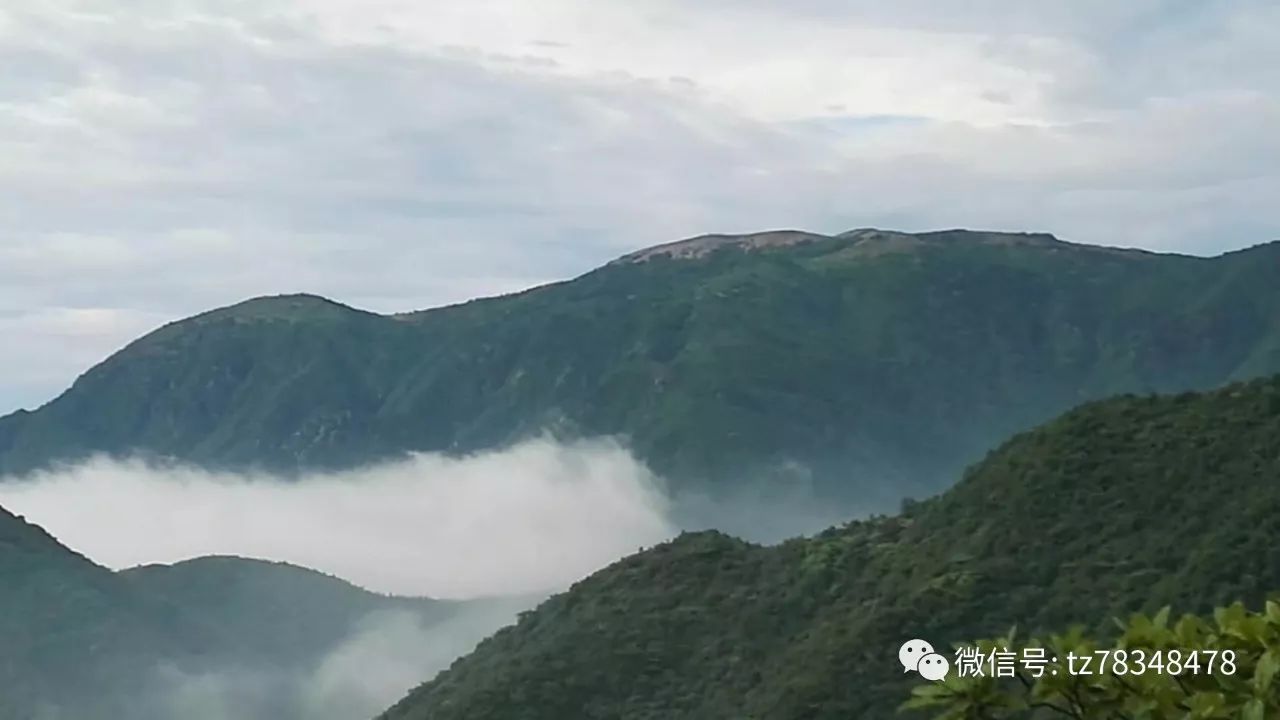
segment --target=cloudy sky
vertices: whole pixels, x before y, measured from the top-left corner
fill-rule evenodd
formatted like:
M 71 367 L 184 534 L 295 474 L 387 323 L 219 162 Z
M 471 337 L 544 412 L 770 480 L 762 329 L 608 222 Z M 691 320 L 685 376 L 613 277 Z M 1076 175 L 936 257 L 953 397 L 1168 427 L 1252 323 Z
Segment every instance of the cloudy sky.
M 310 0 L 7 0 L 0 12 L 0 324 L 8 348 L 0 359 L 0 412 L 44 402 L 100 357 L 162 322 L 255 295 L 308 290 L 380 312 L 425 307 L 575 275 L 631 249 L 704 232 L 794 227 L 831 232 L 867 225 L 912 230 L 959 226 L 1048 231 L 1076 241 L 1208 254 L 1280 237 L 1280 42 L 1280 5 L 1260 0 L 970 0 L 965 3 L 921 0 Z

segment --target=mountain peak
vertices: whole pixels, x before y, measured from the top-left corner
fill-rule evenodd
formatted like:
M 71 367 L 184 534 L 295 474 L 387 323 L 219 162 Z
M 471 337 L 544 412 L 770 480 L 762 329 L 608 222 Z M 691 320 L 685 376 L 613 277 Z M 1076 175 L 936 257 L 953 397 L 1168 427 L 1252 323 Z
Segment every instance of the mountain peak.
M 214 323 L 229 322 L 233 324 L 292 323 L 320 323 L 339 322 L 356 316 L 381 317 L 375 314 L 353 308 L 317 295 L 300 293 L 251 298 L 234 304 L 207 311 L 191 317 L 171 322 L 131 343 L 123 352 L 129 353 L 150 352 L 168 340 L 178 337 L 188 329 Z
M 302 293 L 276 295 L 255 297 L 235 304 L 205 313 L 206 316 L 235 317 L 250 319 L 295 319 L 301 316 L 314 316 L 318 314 L 345 314 L 358 311 L 348 306 L 318 295 Z
M 350 310 L 347 306 L 322 296 L 306 292 L 294 292 L 281 295 L 264 295 L 246 300 L 227 306 L 222 310 L 232 310 L 239 314 L 284 313 L 300 310 L 331 309 L 335 307 Z

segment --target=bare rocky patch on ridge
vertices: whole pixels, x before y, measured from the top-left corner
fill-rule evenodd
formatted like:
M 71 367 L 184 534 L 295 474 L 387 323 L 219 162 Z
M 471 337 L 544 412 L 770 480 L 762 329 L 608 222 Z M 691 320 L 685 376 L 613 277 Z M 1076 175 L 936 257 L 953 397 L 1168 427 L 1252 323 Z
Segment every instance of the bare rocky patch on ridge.
M 758 233 L 734 235 L 730 234 L 709 234 L 655 246 L 625 255 L 614 262 L 619 264 L 646 262 L 658 257 L 668 257 L 678 259 L 694 259 L 703 257 L 719 249 L 727 247 L 737 247 L 747 250 L 786 247 L 829 239 L 829 236 L 793 230 L 779 230 Z

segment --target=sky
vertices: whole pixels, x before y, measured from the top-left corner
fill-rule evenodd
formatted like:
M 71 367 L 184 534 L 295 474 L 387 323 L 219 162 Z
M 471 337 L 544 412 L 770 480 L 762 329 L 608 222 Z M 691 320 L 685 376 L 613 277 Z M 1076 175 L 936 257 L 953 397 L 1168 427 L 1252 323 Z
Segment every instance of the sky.
M 1280 5 L 1259 0 L 968 0 L 698 0 L 467 0 L 117 0 L 8 0 L 0 9 L 0 234 L 0 412 L 40 405 L 125 342 L 170 320 L 258 295 L 310 291 L 376 312 L 416 309 L 511 291 L 581 273 L 630 250 L 701 233 L 793 228 L 834 233 L 860 226 L 918 230 L 958 227 L 1052 232 L 1078 242 L 1210 255 L 1280 238 L 1280 43 Z

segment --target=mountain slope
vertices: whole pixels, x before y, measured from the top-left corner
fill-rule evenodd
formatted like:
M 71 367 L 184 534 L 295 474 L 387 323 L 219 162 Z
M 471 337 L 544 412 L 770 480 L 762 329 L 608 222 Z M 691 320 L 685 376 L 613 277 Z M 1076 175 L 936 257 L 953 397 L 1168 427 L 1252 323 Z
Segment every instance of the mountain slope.
M 21 718 L 46 715 L 58 718 L 54 707 L 62 705 L 83 708 L 96 704 L 103 717 L 121 716 L 126 698 L 146 692 L 147 679 L 135 670 L 163 660 L 179 667 L 193 667 L 197 660 L 194 648 L 220 648 L 220 638 L 184 624 L 180 608 L 137 594 L 109 571 L 64 548 L 42 530 L 0 508 L 0 649 L 0 718 Z
M 170 565 L 147 565 L 119 573 L 138 593 L 182 607 L 187 615 L 237 641 L 236 663 L 260 662 L 275 667 L 298 666 L 315 660 L 345 641 L 362 620 L 373 613 L 402 612 L 411 614 L 424 624 L 440 623 L 457 614 L 466 603 L 418 598 L 402 598 L 377 595 L 342 580 L 294 565 L 235 557 L 205 557 Z
M 1033 633 L 1171 604 L 1179 611 L 1201 611 L 1239 599 L 1256 607 L 1280 582 L 1280 377 L 1202 394 L 1122 398 L 1091 404 L 1008 441 L 941 497 L 909 506 L 899 517 L 879 517 L 773 547 L 756 546 L 715 533 L 687 534 L 670 543 L 622 560 L 543 604 L 385 713 L 386 720 L 474 718 L 771 719 L 892 718 L 914 681 L 896 662 L 897 647 L 908 638 L 923 637 L 938 647 L 1005 633 L 1012 625 Z
M 65 548 L 40 528 L 0 510 L 0 720 L 35 718 L 169 720 L 174 717 L 246 720 L 296 718 L 345 720 L 375 713 L 413 683 L 408 677 L 344 684 L 327 663 L 361 662 L 379 672 L 422 675 L 439 669 L 531 603 L 525 599 L 457 602 L 385 597 L 300 567 L 236 558 L 204 558 L 168 566 L 148 566 L 114 574 Z M 405 653 L 386 638 L 400 633 L 405 641 L 438 645 Z
M 393 597 L 372 593 L 340 579 L 292 565 L 233 557 L 206 557 L 170 565 L 143 566 L 122 572 L 120 577 L 141 594 L 182 608 L 186 621 L 215 632 L 235 645 L 221 652 L 205 650 L 203 666 L 196 672 L 161 669 L 153 696 L 161 714 L 183 717 L 193 714 L 213 720 L 283 720 L 352 720 L 368 717 L 393 700 L 422 675 L 433 675 L 536 601 L 522 597 L 459 601 Z
M 902 496 L 931 493 L 1002 438 L 1086 400 L 1123 392 L 1194 390 L 1280 370 L 1280 244 L 1207 259 L 1074 245 L 1043 235 L 962 232 L 910 234 L 863 230 L 832 237 L 794 232 L 697 238 L 633 254 L 574 280 L 509 296 L 406 315 L 377 316 L 306 295 L 259 299 L 172 324 L 135 342 L 83 376 L 65 394 L 41 409 L 0 419 L 0 473 L 18 473 L 95 452 L 159 454 L 212 467 L 263 466 L 282 471 L 351 466 L 413 450 L 459 452 L 487 448 L 547 430 L 566 435 L 626 435 L 639 455 L 681 488 L 738 487 L 759 479 L 813 482 L 823 496 L 856 500 L 860 507 L 894 506 Z

